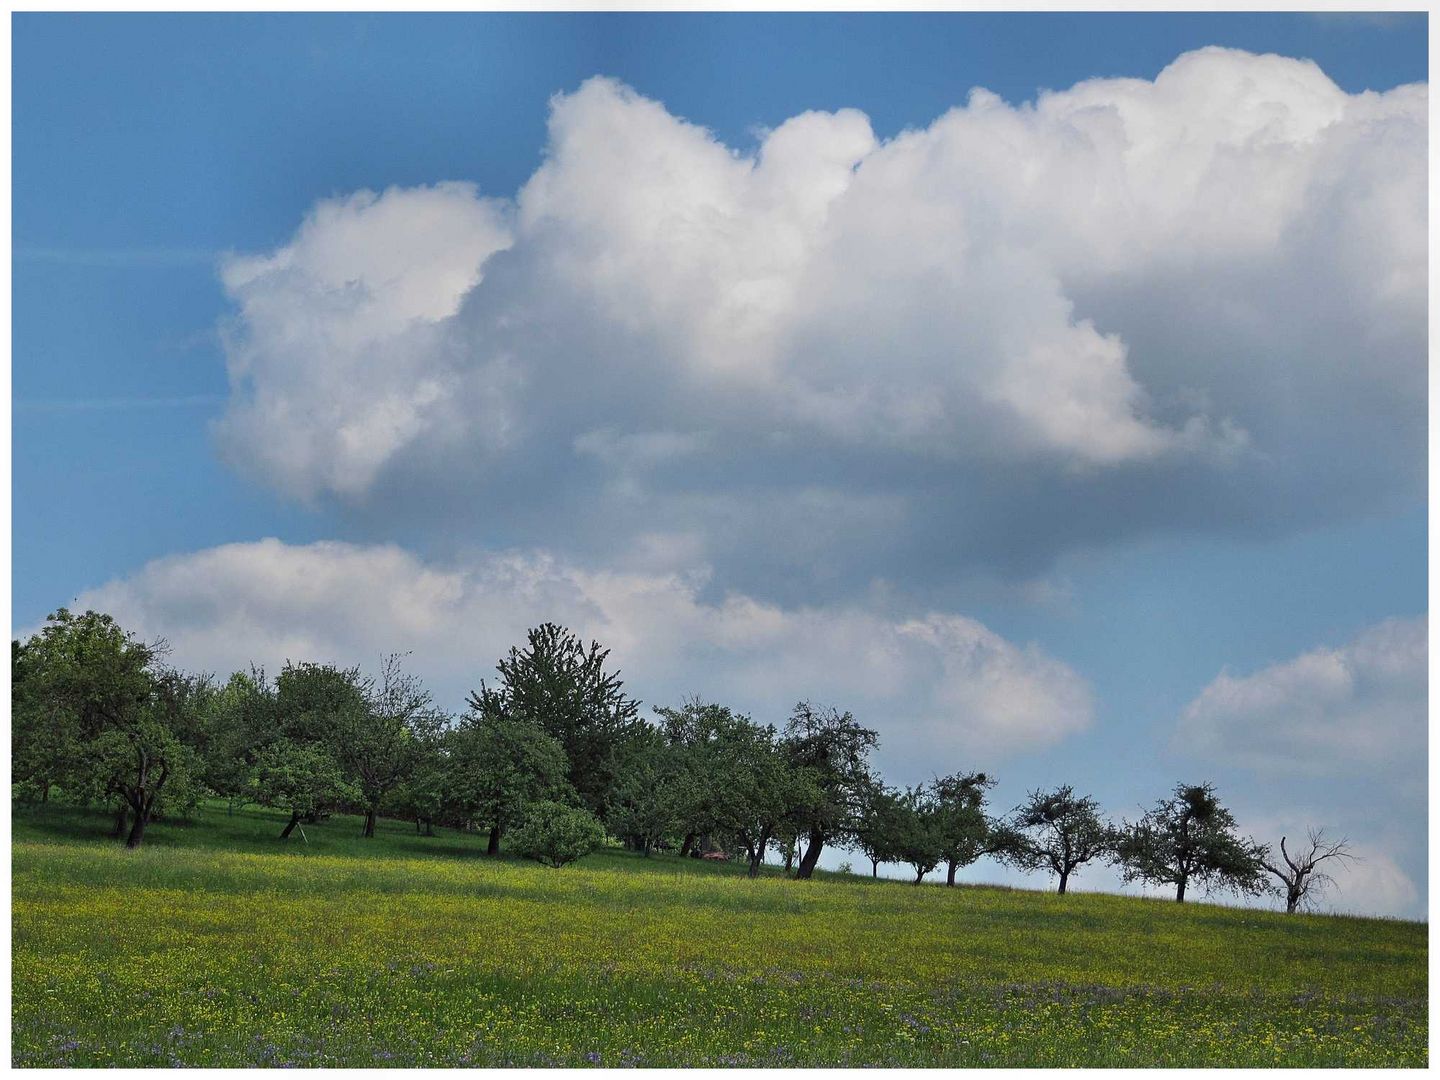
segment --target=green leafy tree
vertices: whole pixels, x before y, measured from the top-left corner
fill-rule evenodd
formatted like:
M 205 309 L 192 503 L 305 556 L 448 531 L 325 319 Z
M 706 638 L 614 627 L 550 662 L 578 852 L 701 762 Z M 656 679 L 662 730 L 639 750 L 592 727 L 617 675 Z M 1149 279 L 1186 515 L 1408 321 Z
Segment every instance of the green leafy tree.
M 200 741 L 200 717 L 209 689 L 208 681 L 163 668 L 164 644 L 139 642 L 107 615 L 89 610 L 79 617 L 62 608 L 50 616 L 41 631 L 12 652 L 12 674 L 19 673 L 19 687 L 12 686 L 12 705 L 18 708 L 17 754 L 40 788 L 58 782 L 78 798 L 104 801 L 117 806 L 116 836 L 126 832 L 126 847 L 140 847 L 147 825 L 158 812 L 192 807 L 200 792 L 197 746 Z
M 660 730 L 646 729 L 630 737 L 620 756 L 620 763 L 606 819 L 609 831 L 645 856 L 684 828 L 685 812 L 693 802 L 693 778 L 687 768 L 685 749 L 668 743 Z
M 1212 784 L 1194 785 L 1178 784 L 1169 798 L 1162 799 L 1136 823 L 1123 825 L 1115 849 L 1127 883 L 1138 880 L 1159 885 L 1175 885 L 1177 902 L 1183 902 L 1192 882 L 1205 888 L 1230 891 L 1240 895 L 1257 895 L 1266 890 L 1265 864 L 1269 851 L 1262 845 L 1239 835 L 1233 814 L 1219 802 Z
M 531 806 L 521 824 L 512 834 L 511 847 L 516 853 L 557 869 L 598 849 L 605 840 L 605 829 L 588 810 L 550 801 L 540 801 Z
M 508 656 L 497 664 L 499 679 L 494 688 L 486 684 L 470 696 L 470 707 L 477 712 L 531 722 L 560 743 L 569 763 L 569 779 L 584 804 L 596 815 L 603 816 L 615 785 L 623 744 L 644 724 L 638 717 L 639 702 L 626 696 L 619 673 L 605 670 L 609 652 L 593 642 L 588 648 L 572 632 L 548 622 L 529 631 L 525 648 L 512 648 Z
M 791 765 L 779 742 L 774 725 L 758 725 L 748 717 L 734 714 L 721 706 L 715 717 L 707 760 L 713 785 L 707 808 L 718 836 L 746 852 L 748 876 L 756 877 L 767 851 L 798 803 L 800 791 Z
M 358 800 L 359 794 L 342 771 L 328 747 L 322 744 L 306 744 L 288 740 L 280 740 L 261 753 L 256 766 L 257 781 L 255 800 L 264 805 L 289 811 L 291 816 L 279 835 L 281 839 L 287 839 L 303 819 L 313 819 L 337 805 Z
M 984 772 L 948 775 L 937 779 L 930 785 L 936 804 L 934 810 L 935 824 L 942 846 L 942 862 L 946 867 L 946 885 L 953 888 L 957 871 L 986 855 L 1006 856 L 1020 845 L 1020 837 L 1012 827 L 987 815 L 984 810 L 987 793 L 996 781 Z
M 78 715 L 72 703 L 52 695 L 46 683 L 53 684 L 53 672 L 47 669 L 46 642 L 38 635 L 24 642 L 12 640 L 12 703 L 11 720 L 12 750 L 11 767 L 12 783 L 22 799 L 47 802 L 54 787 L 71 775 L 79 754 L 81 731 Z
M 450 781 L 451 769 L 449 731 L 438 728 L 418 734 L 416 751 L 410 769 L 397 788 L 393 796 L 394 808 L 401 816 L 414 817 L 418 833 L 432 837 L 434 824 L 443 817 L 453 800 Z
M 448 736 L 449 758 L 446 780 L 447 795 L 465 819 L 489 829 L 488 855 L 498 855 L 502 835 L 520 823 L 533 804 L 545 801 L 563 802 L 574 797 L 568 778 L 569 764 L 560 743 L 531 721 L 499 713 L 480 711 L 466 715 Z
M 793 814 L 797 831 L 804 836 L 806 846 L 796 870 L 796 878 L 810 879 L 825 844 L 844 844 L 854 839 L 865 795 L 873 782 L 867 758 L 879 741 L 876 732 L 860 725 L 850 713 L 817 708 L 805 701 L 796 705 L 784 734 L 785 753 L 796 775 L 797 799 Z
M 515 648 L 496 666 L 501 678 L 493 688 L 484 683 L 469 699 L 472 710 L 530 721 L 559 742 L 570 765 L 569 779 L 583 803 L 596 815 L 603 815 L 617 776 L 622 746 L 641 726 L 638 701 L 626 696 L 619 672 L 605 671 L 610 652 L 592 641 L 588 647 L 568 630 L 548 622 L 529 631 L 524 649 Z
M 426 740 L 433 737 L 443 723 L 443 716 L 434 708 L 430 696 L 416 677 L 403 671 L 400 655 L 392 655 L 384 661 L 379 679 L 363 679 L 360 684 L 364 706 L 355 710 L 346 710 L 335 715 L 334 742 L 337 760 L 358 792 L 365 815 L 363 837 L 374 837 L 380 807 L 386 798 L 407 777 L 420 756 Z
M 921 883 L 925 875 L 937 867 L 944 857 L 945 845 L 940 828 L 940 803 L 933 790 L 926 785 L 907 789 L 898 796 L 898 860 L 909 864 L 916 873 L 915 884 Z
M 1069 878 L 1079 867 L 1095 860 L 1109 857 L 1115 849 L 1115 831 L 1101 819 L 1098 803 L 1089 796 L 1077 796 L 1068 784 L 1050 792 L 1033 791 L 1027 802 L 1015 810 L 1012 824 L 1019 834 L 1009 854 L 1012 861 L 1026 869 L 1047 869 L 1058 876 L 1058 893 L 1066 894 Z
M 721 760 L 720 739 L 735 728 L 737 719 L 726 706 L 690 698 L 678 708 L 660 707 L 655 710 L 659 719 L 659 728 L 669 752 L 666 756 L 667 809 L 674 813 L 681 840 L 680 856 L 699 855 L 701 847 L 721 829 L 720 806 L 732 789 L 736 777 Z
M 260 759 L 276 737 L 275 713 L 276 701 L 275 691 L 262 669 L 253 668 L 248 672 L 234 672 L 224 685 L 217 688 L 206 698 L 199 751 L 202 767 L 201 781 L 208 792 L 225 800 L 228 814 L 257 799 L 257 771 Z
M 854 835 L 855 846 L 872 864 L 872 877 L 878 877 L 878 865 L 902 860 L 903 835 L 907 824 L 906 813 L 901 794 L 877 781 L 868 787 L 859 804 L 860 809 Z

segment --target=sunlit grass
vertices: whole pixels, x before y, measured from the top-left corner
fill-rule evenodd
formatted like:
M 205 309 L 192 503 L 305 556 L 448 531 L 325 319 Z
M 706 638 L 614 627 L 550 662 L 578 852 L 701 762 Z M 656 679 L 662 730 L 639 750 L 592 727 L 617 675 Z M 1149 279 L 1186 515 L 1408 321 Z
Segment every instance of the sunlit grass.
M 484 838 L 449 832 L 428 839 L 393 821 L 371 842 L 346 818 L 306 829 L 310 843 L 274 841 L 278 817 L 210 809 L 196 826 L 157 826 L 139 853 L 96 839 L 103 819 L 60 810 L 16 814 L 14 857 L 13 1056 L 15 1065 L 895 1064 L 900 1065 L 1425 1065 L 1427 928 L 1400 921 L 1304 916 L 1107 896 L 913 886 L 840 877 L 801 883 L 773 875 L 751 882 L 730 867 L 608 852 L 561 871 L 480 856 Z

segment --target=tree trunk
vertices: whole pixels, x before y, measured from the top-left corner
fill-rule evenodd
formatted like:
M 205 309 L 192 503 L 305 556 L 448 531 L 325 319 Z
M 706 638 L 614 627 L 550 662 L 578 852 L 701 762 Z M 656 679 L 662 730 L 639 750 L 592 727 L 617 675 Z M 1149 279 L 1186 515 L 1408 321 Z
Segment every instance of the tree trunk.
M 292 811 L 291 818 L 278 837 L 281 839 L 287 839 L 300 822 L 301 816 L 300 811 Z
M 947 878 L 946 883 L 947 887 L 953 887 L 955 884 L 955 878 L 958 867 L 956 861 L 951 861 L 947 863 Z
M 126 849 L 136 849 L 141 845 L 149 815 L 148 811 L 137 811 L 133 824 L 125 843 Z
M 372 838 L 375 836 L 377 812 L 373 809 L 368 809 L 366 813 L 365 823 L 362 835 L 365 838 Z
M 687 833 L 683 841 L 679 853 L 679 857 L 684 858 L 690 854 L 696 838 L 694 833 Z
M 823 835 L 811 831 L 809 843 L 801 859 L 795 877 L 800 880 L 811 879 L 824 843 Z
M 925 873 L 924 869 L 917 869 L 917 875 L 914 884 L 918 885 L 922 883 Z
M 872 878 L 878 878 L 878 860 L 872 858 L 870 861 L 872 862 Z
M 128 806 L 122 802 L 118 808 L 114 826 L 110 836 L 117 839 L 124 835 L 128 818 Z
M 1058 893 L 1064 895 L 1067 891 L 1067 884 L 1070 871 L 1066 870 L 1061 872 L 1059 879 Z
M 500 849 L 501 828 L 497 825 L 492 827 L 489 833 L 488 843 L 486 852 L 487 856 L 498 856 Z
M 793 839 L 786 847 L 784 859 L 784 872 L 788 875 L 792 872 L 795 852 L 795 842 Z
M 51 784 L 48 780 L 41 781 L 41 797 L 40 801 L 42 805 L 48 802 Z
M 1287 890 L 1287 914 L 1294 914 L 1298 909 L 1298 905 L 1301 899 L 1302 895 L 1299 891 L 1292 887 Z
M 428 837 L 432 837 L 435 835 L 433 831 L 433 819 L 429 818 L 425 818 L 425 828 L 424 835 Z
M 1184 902 L 1187 880 L 1183 875 L 1177 883 L 1176 901 L 1180 903 Z

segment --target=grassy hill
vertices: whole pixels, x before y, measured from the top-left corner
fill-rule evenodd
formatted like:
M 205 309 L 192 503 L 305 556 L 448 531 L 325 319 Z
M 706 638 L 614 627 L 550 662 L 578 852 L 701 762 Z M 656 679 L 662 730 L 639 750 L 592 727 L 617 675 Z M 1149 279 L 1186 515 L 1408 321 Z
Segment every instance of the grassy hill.
M 209 809 L 192 825 L 157 824 L 138 853 L 104 840 L 105 817 L 62 808 L 16 809 L 13 854 L 13 1060 L 16 1065 L 946 1065 L 1425 1065 L 1427 1060 L 1427 926 L 1401 921 L 1282 914 L 1124 897 L 936 887 L 824 874 L 802 883 L 773 874 L 751 882 L 733 867 L 607 851 L 561 871 L 481 855 L 482 837 L 450 832 L 420 838 L 411 825 L 385 821 L 376 840 L 360 840 L 358 819 L 337 818 L 280 843 L 278 815 Z

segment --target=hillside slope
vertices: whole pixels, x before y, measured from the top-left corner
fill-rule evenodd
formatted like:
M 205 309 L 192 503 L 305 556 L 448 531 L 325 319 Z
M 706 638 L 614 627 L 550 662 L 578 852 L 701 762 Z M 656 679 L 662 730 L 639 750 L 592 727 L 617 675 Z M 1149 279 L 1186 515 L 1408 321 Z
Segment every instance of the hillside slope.
M 1281 914 L 1123 897 L 934 887 L 829 875 L 807 883 L 772 875 L 751 882 L 730 867 L 614 852 L 562 870 L 479 856 L 482 839 L 452 832 L 419 838 L 411 825 L 386 821 L 377 840 L 360 841 L 357 822 L 339 817 L 281 845 L 275 815 L 208 810 L 195 825 L 157 825 L 144 850 L 128 853 L 103 839 L 103 818 L 60 809 L 15 811 L 13 862 L 13 1059 L 15 1065 L 466 1065 L 470 1064 L 1029 1065 L 1425 1065 L 1427 1058 L 1427 926 L 1397 921 Z

